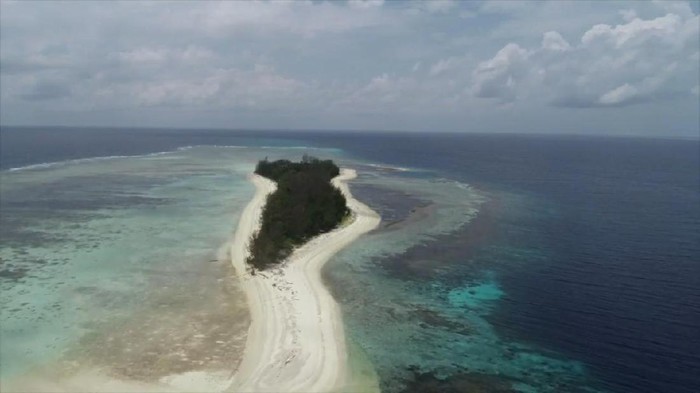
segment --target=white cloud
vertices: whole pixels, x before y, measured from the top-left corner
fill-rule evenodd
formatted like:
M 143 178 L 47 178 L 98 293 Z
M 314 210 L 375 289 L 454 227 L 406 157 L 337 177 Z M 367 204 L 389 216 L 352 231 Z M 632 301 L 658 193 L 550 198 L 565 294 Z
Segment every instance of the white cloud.
M 619 11 L 620 16 L 622 17 L 625 22 L 629 22 L 637 18 L 638 17 L 637 12 L 633 9 L 625 9 Z
M 542 42 L 542 49 L 546 50 L 563 51 L 569 50 L 571 47 L 569 43 L 556 31 L 551 31 L 544 34 Z
M 554 105 L 578 107 L 613 106 L 626 105 L 673 96 L 687 94 L 687 81 L 698 81 L 698 59 L 687 61 L 697 52 L 698 40 L 698 16 L 685 14 L 670 14 L 645 20 L 635 17 L 617 25 L 597 24 L 582 34 L 579 44 L 572 46 L 555 30 L 544 34 L 540 48 L 524 49 L 514 43 L 508 44 L 492 58 L 481 63 L 474 69 L 472 84 L 474 94 L 478 97 L 497 98 L 503 101 L 511 101 L 519 97 L 530 99 L 543 97 Z
M 432 65 L 429 71 L 429 75 L 436 76 L 455 68 L 459 62 L 454 58 L 446 58 L 448 59 L 443 59 Z
M 491 59 L 480 63 L 473 72 L 473 92 L 477 97 L 486 98 L 498 98 L 504 101 L 511 101 L 516 98 L 519 86 L 521 82 L 529 71 L 527 62 L 529 55 L 528 51 L 513 43 L 510 43 L 503 48 Z
M 636 18 L 625 24 L 618 25 L 614 27 L 606 24 L 601 24 L 594 26 L 583 35 L 581 39 L 581 43 L 586 46 L 599 45 L 611 45 L 615 48 L 621 48 L 631 40 L 637 40 L 644 41 L 656 38 L 661 40 L 672 41 L 678 38 L 676 34 L 679 30 L 683 22 L 679 16 L 674 14 L 669 14 L 652 20 L 643 20 Z
M 656 3 L 487 1 L 483 3 L 450 1 L 385 2 L 380 0 L 318 1 L 290 1 L 188 2 L 120 2 L 108 3 L 2 2 L 0 16 L 0 103 L 4 123 L 52 123 L 52 117 L 40 113 L 122 117 L 115 111 L 150 113 L 166 122 L 188 110 L 192 124 L 209 124 L 210 110 L 220 110 L 220 125 L 235 126 L 242 113 L 278 113 L 280 118 L 293 119 L 300 113 L 315 121 L 342 115 L 343 119 L 370 118 L 359 114 L 374 113 L 381 129 L 397 124 L 415 127 L 433 115 L 439 127 L 456 129 L 473 120 L 484 127 L 498 123 L 507 113 L 527 113 L 532 120 L 558 113 L 588 113 L 603 105 L 614 126 L 641 107 L 662 113 L 661 106 L 698 103 L 699 65 L 698 17 L 688 4 L 663 1 Z M 560 106 L 582 108 L 575 111 L 561 111 Z M 249 114 L 252 126 L 257 116 Z
M 635 97 L 638 93 L 638 89 L 626 83 L 625 84 L 607 92 L 599 98 L 598 102 L 603 105 L 615 105 L 623 103 Z
M 684 18 L 692 18 L 694 14 L 689 1 L 665 0 L 652 0 L 653 4 L 668 13 L 671 13 L 679 15 Z

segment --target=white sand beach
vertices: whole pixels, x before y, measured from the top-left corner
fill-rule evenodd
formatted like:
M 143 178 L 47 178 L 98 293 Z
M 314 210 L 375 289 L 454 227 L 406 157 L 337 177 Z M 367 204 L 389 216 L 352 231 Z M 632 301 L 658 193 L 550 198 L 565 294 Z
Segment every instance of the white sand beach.
M 352 197 L 346 182 L 356 177 L 355 170 L 343 169 L 333 182 L 344 194 L 353 217 L 350 223 L 331 232 L 321 235 L 298 249 L 280 267 L 252 275 L 246 270 L 247 242 L 260 225 L 260 217 L 267 195 L 275 190 L 275 183 L 256 175 L 251 176 L 257 191 L 241 217 L 231 248 L 232 262 L 240 278 L 249 302 L 251 321 L 244 357 L 232 380 L 229 391 L 252 392 L 264 391 L 273 392 L 326 392 L 340 390 L 347 381 L 348 371 L 348 358 L 341 314 L 338 305 L 322 282 L 321 269 L 331 256 L 363 234 L 377 227 L 380 221 L 379 215 L 368 207 Z
M 239 365 L 232 364 L 230 370 L 200 370 L 174 374 L 152 381 L 134 381 L 116 378 L 97 368 L 84 368 L 63 376 L 53 373 L 35 373 L 3 385 L 4 390 L 20 392 L 73 392 L 77 391 L 116 392 L 321 392 L 340 391 L 348 382 L 348 354 L 339 306 L 322 282 L 321 269 L 331 256 L 363 234 L 378 226 L 380 219 L 379 215 L 352 197 L 346 182 L 356 177 L 355 170 L 344 169 L 332 182 L 344 193 L 353 218 L 351 222 L 331 232 L 319 236 L 296 250 L 280 267 L 250 275 L 245 262 L 249 240 L 259 227 L 262 212 L 268 195 L 275 190 L 275 183 L 258 175 L 251 175 L 251 180 L 256 187 L 256 193 L 243 212 L 233 239 L 228 244 L 232 264 L 246 295 L 251 315 L 251 320 L 243 358 Z M 220 250 L 220 259 L 227 256 L 226 250 Z

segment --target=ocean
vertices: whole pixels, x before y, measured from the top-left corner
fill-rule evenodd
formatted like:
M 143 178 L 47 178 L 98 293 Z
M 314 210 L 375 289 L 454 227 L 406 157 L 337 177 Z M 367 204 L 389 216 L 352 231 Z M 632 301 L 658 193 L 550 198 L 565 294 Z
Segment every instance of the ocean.
M 306 153 L 358 169 L 359 178 L 350 185 L 354 194 L 382 215 L 383 225 L 336 255 L 325 268 L 324 277 L 341 307 L 353 356 L 371 364 L 383 391 L 594 392 L 700 392 L 700 195 L 700 141 L 694 140 L 538 135 L 125 129 L 21 128 L 0 128 L 0 345 L 0 379 L 28 375 L 61 376 L 85 365 L 96 365 L 119 376 L 144 380 L 193 369 L 218 370 L 236 362 L 245 342 L 247 315 L 242 296 L 219 250 L 254 190 L 245 178 L 259 158 L 299 158 Z

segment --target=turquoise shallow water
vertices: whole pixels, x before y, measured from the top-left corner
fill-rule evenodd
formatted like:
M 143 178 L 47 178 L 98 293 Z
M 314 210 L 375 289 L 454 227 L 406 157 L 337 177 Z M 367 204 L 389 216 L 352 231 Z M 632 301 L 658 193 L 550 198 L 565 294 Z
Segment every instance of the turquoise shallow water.
M 587 371 L 580 362 L 501 336 L 489 319 L 505 295 L 499 283 L 498 261 L 472 258 L 472 252 L 488 234 L 489 221 L 483 214 L 493 210 L 493 195 L 424 170 L 377 165 L 353 159 L 334 149 L 260 147 L 256 148 L 195 146 L 168 152 L 142 156 L 78 161 L 17 171 L 2 171 L 4 223 L 2 255 L 3 266 L 2 373 L 4 379 L 28 373 L 68 374 L 81 367 L 96 366 L 120 377 L 148 380 L 183 371 L 227 369 L 240 360 L 248 319 L 240 291 L 219 251 L 235 227 L 240 212 L 254 192 L 246 177 L 260 157 L 298 159 L 304 152 L 330 158 L 358 170 L 360 177 L 350 185 L 354 194 L 382 214 L 383 225 L 333 258 L 323 274 L 342 307 L 349 337 L 375 366 L 383 391 L 424 390 L 417 382 L 439 384 L 448 381 L 469 390 L 533 392 L 587 391 Z M 511 245 L 498 252 L 538 259 L 537 251 Z M 514 195 L 505 205 L 517 210 L 522 198 Z
M 451 306 L 461 308 L 476 309 L 489 302 L 501 299 L 504 293 L 495 281 L 487 281 L 469 285 L 449 291 L 447 300 Z
M 493 209 L 490 196 L 465 184 L 434 177 L 424 172 L 379 171 L 361 176 L 355 186 L 356 194 L 385 216 L 395 218 L 377 231 L 360 239 L 332 260 L 325 274 L 342 306 L 349 335 L 361 344 L 374 364 L 380 377 L 382 389 L 387 392 L 436 390 L 441 391 L 506 391 L 529 392 L 596 391 L 589 387 L 588 374 L 583 364 L 537 347 L 499 336 L 489 317 L 503 299 L 504 293 L 498 282 L 498 272 L 489 268 L 492 261 L 479 260 L 472 255 L 489 223 L 475 218 L 486 209 Z M 403 205 L 403 212 L 396 212 L 397 201 L 408 199 L 413 202 Z M 533 252 L 515 248 L 500 250 L 504 253 Z
M 245 340 L 248 318 L 243 297 L 221 248 L 233 233 L 241 211 L 253 195 L 254 188 L 247 179 L 257 160 L 264 156 L 298 155 L 298 149 L 194 147 L 163 153 L 134 157 L 82 160 L 18 171 L 2 171 L 2 213 L 1 280 L 0 361 L 3 380 L 44 373 L 65 374 L 82 367 L 98 367 L 118 376 L 146 380 L 178 372 L 203 369 L 230 369 L 238 362 Z
M 237 305 L 235 285 L 217 280 L 228 275 L 223 265 L 214 261 L 218 240 L 187 256 L 198 247 L 189 237 L 174 235 L 168 244 L 162 227 L 193 235 L 214 233 L 229 211 L 204 223 L 188 211 L 231 202 L 231 216 L 248 195 L 236 187 L 211 194 L 238 200 L 206 200 L 209 186 L 230 187 L 243 173 L 214 176 L 233 164 L 248 165 L 265 156 L 302 155 L 310 145 L 330 147 L 307 152 L 352 163 L 364 175 L 351 189 L 381 213 L 386 224 L 332 261 L 325 274 L 344 308 L 347 329 L 358 349 L 373 361 L 386 391 L 590 391 L 593 386 L 624 393 L 700 392 L 699 323 L 700 202 L 697 140 L 469 134 L 460 135 L 389 133 L 196 130 L 30 128 L 0 127 L 0 244 L 0 289 L 17 288 L 4 302 L 0 340 L 8 334 L 17 345 L 0 346 L 0 357 L 16 348 L 55 354 L 67 351 L 84 364 L 117 365 L 137 377 L 235 361 L 236 344 L 217 352 L 217 341 L 236 343 L 245 317 Z M 469 183 L 483 199 L 475 216 L 439 206 L 458 203 Z M 135 166 L 116 156 L 101 170 L 95 157 L 148 154 L 154 166 Z M 124 246 L 150 242 L 183 251 L 166 255 Z M 53 179 L 57 169 L 76 165 L 87 174 Z M 136 211 L 152 216 L 159 226 L 151 228 L 132 220 Z M 117 357 L 109 360 L 91 350 L 110 342 Z M 29 354 L 1 370 L 29 364 L 36 356 Z M 409 172 L 381 167 L 380 163 L 421 169 Z M 11 169 L 18 173 L 10 193 L 5 186 Z M 181 186 L 171 199 L 164 190 L 179 182 Z M 183 148 L 206 145 L 236 145 L 240 147 Z M 71 278 L 71 264 L 84 265 Z M 382 239 L 392 249 L 374 249 Z M 190 193 L 201 198 L 202 206 L 196 207 Z M 452 223 L 436 225 L 438 214 Z M 201 318 L 192 318 L 196 309 L 205 310 Z M 443 196 L 429 193 L 445 186 Z M 196 188 L 187 185 L 195 179 L 202 180 Z M 182 154 L 171 167 L 164 163 Z M 130 166 L 134 171 L 109 172 Z M 117 256 L 132 255 L 133 263 Z M 92 313 L 79 314 L 77 305 Z

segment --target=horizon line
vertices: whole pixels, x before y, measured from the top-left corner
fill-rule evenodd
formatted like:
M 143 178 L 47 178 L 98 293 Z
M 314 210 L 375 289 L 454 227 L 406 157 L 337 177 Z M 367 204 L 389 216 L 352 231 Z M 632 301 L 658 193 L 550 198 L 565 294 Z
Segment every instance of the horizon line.
M 469 131 L 443 130 L 437 131 L 398 129 L 353 129 L 331 128 L 258 128 L 252 127 L 240 128 L 212 127 L 189 127 L 167 126 L 137 126 L 131 125 L 127 126 L 111 125 L 48 125 L 44 124 L 32 125 L 22 125 L 0 124 L 0 129 L 7 128 L 43 128 L 101 129 L 108 130 L 121 129 L 144 130 L 201 131 L 261 132 L 279 132 L 340 133 L 410 134 L 461 135 L 544 136 L 587 137 L 633 138 L 652 139 L 689 140 L 700 141 L 700 128 L 697 135 L 674 134 L 668 135 L 630 134 L 620 133 L 580 133 L 515 131 Z

